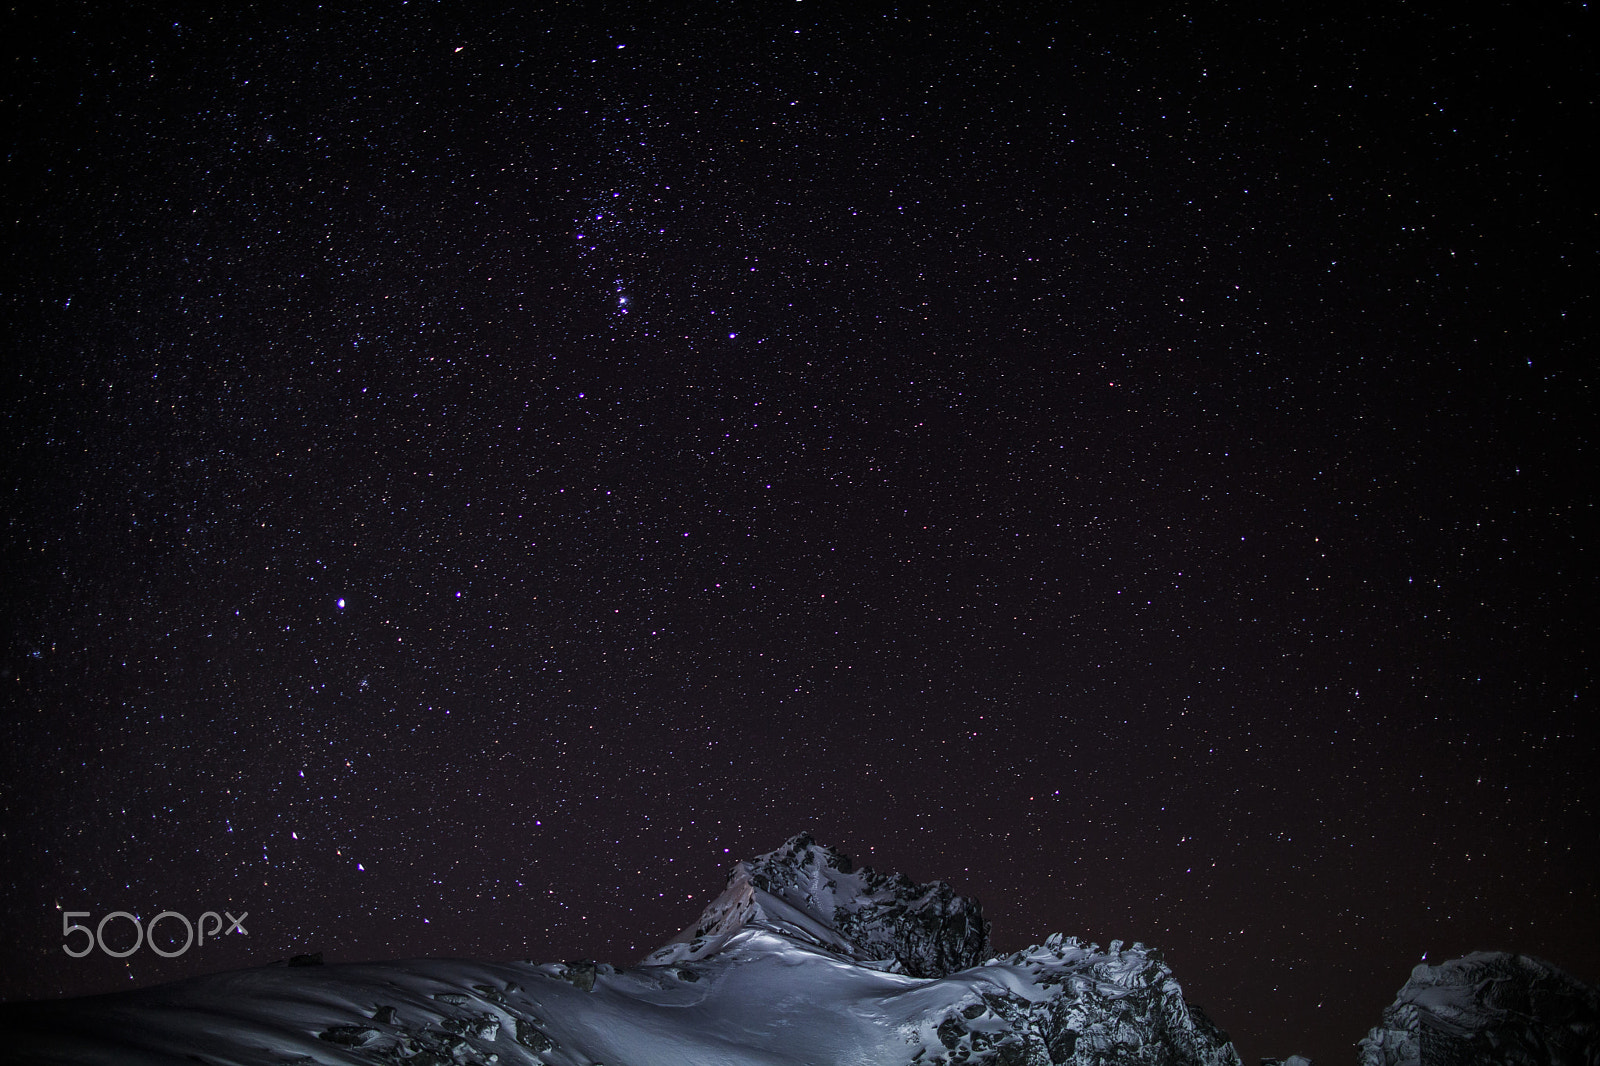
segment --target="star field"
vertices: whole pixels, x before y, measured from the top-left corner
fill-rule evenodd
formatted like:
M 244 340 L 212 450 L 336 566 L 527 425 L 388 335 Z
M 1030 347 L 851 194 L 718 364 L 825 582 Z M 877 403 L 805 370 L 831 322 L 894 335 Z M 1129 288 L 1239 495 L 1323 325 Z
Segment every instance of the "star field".
M 1576 5 L 1494 13 L 1066 15 L 1053 6 L 886 15 L 807 4 L 690 14 L 574 4 L 539 13 L 412 2 L 367 15 L 73 6 L 7 16 L 6 382 L 4 740 L 0 777 L 0 997 L 90 994 L 322 950 L 331 961 L 435 955 L 633 962 L 698 916 L 727 867 L 803 829 L 865 862 L 980 897 L 1004 951 L 1061 933 L 1151 943 L 1243 1052 L 1346 1061 L 1415 963 L 1485 949 L 1525 951 L 1599 978 L 1591 522 L 1595 212 L 1573 143 L 1594 126 L 1593 12 Z M 62 913 L 223 911 L 249 928 L 176 957 L 62 953 Z

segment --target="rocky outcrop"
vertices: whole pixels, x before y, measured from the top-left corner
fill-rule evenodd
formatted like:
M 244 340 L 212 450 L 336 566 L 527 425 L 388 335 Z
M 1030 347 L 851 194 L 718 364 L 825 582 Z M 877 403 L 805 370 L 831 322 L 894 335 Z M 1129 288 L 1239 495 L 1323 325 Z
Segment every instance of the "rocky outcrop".
M 856 868 L 850 856 L 815 842 L 809 834 L 798 834 L 773 851 L 737 865 L 729 878 L 730 886 L 743 882 L 809 915 L 844 938 L 852 956 L 862 961 L 894 959 L 897 971 L 923 978 L 941 977 L 984 961 L 989 952 L 989 927 L 976 900 L 959 896 L 942 880 L 919 884 L 898 873 L 878 874 L 869 867 Z
M 1583 983 L 1549 963 L 1527 955 L 1481 952 L 1437 965 L 1418 965 L 1377 1026 L 1360 1043 L 1360 1066 L 1454 1066 L 1472 1063 L 1494 1063 L 1506 1066 L 1600 1066 L 1600 989 Z
M 1188 1002 L 1159 953 L 1138 943 L 1127 949 L 1118 940 L 1107 950 L 1059 935 L 1015 955 L 988 958 L 988 927 L 977 901 L 959 896 L 943 881 L 919 884 L 901 875 L 856 868 L 849 857 L 801 833 L 772 852 L 736 864 L 721 895 L 706 908 L 699 921 L 645 961 L 648 966 L 676 965 L 693 960 L 711 961 L 756 930 L 876 969 L 946 982 L 945 1005 L 919 1021 L 909 1062 L 922 1066 L 979 1062 L 1016 1066 L 1239 1066 L 1239 1059 L 1226 1034 Z
M 735 865 L 725 890 L 695 924 L 638 966 L 622 969 L 588 960 L 544 964 L 435 959 L 295 968 L 268 966 L 95 999 L 0 1006 L 0 1044 L 16 1061 L 53 1063 L 318 1062 L 334 1066 L 513 1066 L 713 1062 L 741 1066 L 797 1066 L 804 1063 L 872 1063 L 884 1066 L 1241 1066 L 1227 1036 L 1189 1003 L 1159 953 L 1142 945 L 1101 947 L 1058 935 L 1020 953 L 990 958 L 982 909 L 944 884 L 856 868 L 848 857 L 801 834 L 765 855 Z
M 916 1060 L 936 1064 L 985 1061 L 1014 1066 L 1098 1066 L 1111 1063 L 1145 1066 L 1239 1066 L 1240 1060 L 1228 1037 L 1204 1012 L 1184 1000 L 1180 986 L 1158 952 L 1138 943 L 1127 949 L 1117 940 L 1106 950 L 1055 934 L 1042 945 L 990 961 L 973 973 L 1002 968 L 1028 975 L 1029 983 L 1006 994 L 983 994 L 945 1017 L 935 1029 L 946 1051 Z

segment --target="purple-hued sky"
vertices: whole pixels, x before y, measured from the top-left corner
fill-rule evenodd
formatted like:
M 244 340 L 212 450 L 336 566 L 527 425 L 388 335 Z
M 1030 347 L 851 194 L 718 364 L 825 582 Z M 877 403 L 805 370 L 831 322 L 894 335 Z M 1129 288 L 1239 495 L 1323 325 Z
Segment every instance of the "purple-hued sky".
M 321 950 L 330 961 L 425 956 L 633 961 L 693 920 L 731 863 L 805 830 L 867 863 L 980 897 L 1003 951 L 1061 933 L 1151 943 L 1244 1052 L 1344 1061 L 1416 964 L 1489 948 L 1538 954 L 1591 981 L 1600 976 L 1592 550 L 1596 220 L 1575 144 L 1596 127 L 1592 9 L 1449 11 L 1085 14 L 1046 4 L 889 14 L 844 5 L 552 6 L 413 3 L 352 14 L 243 4 L 206 18 L 181 5 L 39 5 L 6 16 L 4 705 L 0 774 L 0 998 L 86 995 Z M 64 914 L 247 912 L 246 930 L 177 955 L 66 956 Z

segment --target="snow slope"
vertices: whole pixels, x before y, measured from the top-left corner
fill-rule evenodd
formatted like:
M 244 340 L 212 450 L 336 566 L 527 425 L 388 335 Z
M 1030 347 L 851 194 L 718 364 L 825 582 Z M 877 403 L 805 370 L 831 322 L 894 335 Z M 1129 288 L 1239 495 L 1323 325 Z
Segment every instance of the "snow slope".
M 26 1062 L 134 1064 L 176 1063 L 469 1064 L 605 1066 L 881 1066 L 967 1062 L 1035 1066 L 1105 1062 L 1237 1066 L 1239 1060 L 1227 1037 L 1183 1000 L 1180 987 L 1155 952 L 1114 942 L 1107 951 L 1059 935 L 1017 954 L 985 960 L 988 930 L 978 905 L 937 882 L 921 886 L 897 875 L 878 875 L 802 835 L 767 855 L 736 865 L 723 893 L 697 922 L 633 969 L 586 962 L 547 964 L 434 960 L 335 966 L 276 966 L 216 975 L 125 994 L 0 1008 L 0 1057 Z

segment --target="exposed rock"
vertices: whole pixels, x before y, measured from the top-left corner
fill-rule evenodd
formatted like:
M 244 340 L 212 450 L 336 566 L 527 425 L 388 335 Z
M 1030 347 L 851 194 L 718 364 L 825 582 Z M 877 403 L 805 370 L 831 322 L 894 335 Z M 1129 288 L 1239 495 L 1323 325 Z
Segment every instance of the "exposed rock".
M 938 1039 L 948 1051 L 925 1060 L 934 1063 L 981 1061 L 1030 1066 L 1099 1066 L 1109 1063 L 1161 1066 L 1239 1066 L 1240 1060 L 1228 1038 L 1201 1010 L 1186 1003 L 1177 982 L 1157 953 L 1137 944 L 1125 950 L 1117 941 L 1106 951 L 1057 934 L 1043 944 L 987 964 L 1014 967 L 1028 974 L 1041 994 L 986 994 L 945 1018 L 936 1029 Z
M 517 1042 L 537 1053 L 554 1049 L 556 1045 L 554 1041 L 534 1023 L 524 1018 L 517 1018 L 515 1028 L 515 1033 Z
M 588 960 L 546 964 L 438 960 L 330 966 L 291 974 L 277 968 L 218 975 L 107 1000 L 41 1005 L 24 1011 L 0 1004 L 0 1046 L 20 1047 L 53 1064 L 128 1061 L 135 1047 L 150 1061 L 311 1061 L 340 1066 L 432 1066 L 547 1061 L 593 1066 L 598 1062 L 868 1062 L 881 1066 L 1240 1066 L 1228 1036 L 1190 1005 L 1158 952 L 1114 941 L 1107 950 L 1058 935 L 1025 951 L 986 960 L 989 930 L 978 905 L 939 881 L 926 884 L 854 867 L 849 858 L 801 834 L 767 855 L 735 865 L 726 889 L 691 927 L 639 966 L 624 971 Z
M 1549 963 L 1527 955 L 1479 952 L 1434 966 L 1418 965 L 1377 1026 L 1360 1043 L 1360 1066 L 1450 1066 L 1479 1062 L 1518 1066 L 1595 1066 L 1600 1063 L 1600 989 L 1587 985 Z
M 497 1017 L 487 1014 L 480 1014 L 446 1019 L 441 1024 L 446 1031 L 459 1036 L 468 1036 L 491 1041 L 497 1037 L 501 1022 Z
M 598 964 L 591 960 L 581 960 L 565 963 L 561 975 L 566 980 L 584 991 L 592 991 L 594 987 L 598 969 Z
M 794 938 L 838 951 L 874 968 L 928 978 L 941 977 L 979 963 L 987 956 L 989 929 L 977 901 L 959 896 L 943 881 L 919 884 L 900 874 L 879 874 L 867 867 L 856 869 L 850 857 L 818 843 L 802 832 L 772 852 L 735 865 L 723 894 L 705 910 L 699 923 L 676 939 L 688 945 L 687 955 L 693 958 L 714 950 L 739 928 L 755 923 Z M 668 961 L 669 953 L 651 961 Z
M 378 1030 L 369 1027 L 350 1025 L 337 1025 L 318 1033 L 320 1039 L 343 1046 L 356 1047 L 364 1046 L 379 1036 Z

